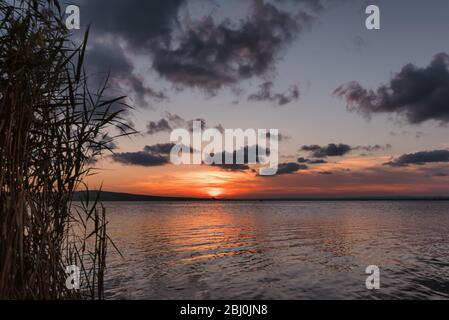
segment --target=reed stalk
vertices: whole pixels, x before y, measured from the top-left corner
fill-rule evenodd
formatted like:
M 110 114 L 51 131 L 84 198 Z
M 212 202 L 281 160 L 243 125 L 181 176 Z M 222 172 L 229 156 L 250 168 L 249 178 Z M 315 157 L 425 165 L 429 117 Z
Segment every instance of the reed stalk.
M 110 151 L 112 143 L 117 137 L 133 133 L 122 116 L 128 107 L 121 97 L 110 99 L 105 97 L 106 83 L 95 92 L 89 85 L 83 64 L 89 31 L 85 35 L 83 42 L 77 46 L 71 41 L 71 36 L 62 21 L 62 15 L 58 0 L 0 0 L 0 299 L 103 299 L 107 249 L 111 241 L 108 236 L 106 214 L 98 199 L 90 199 L 87 187 L 83 183 L 84 179 L 92 173 L 92 163 L 106 152 Z M 71 290 L 66 287 L 66 266 L 76 265 L 81 268 L 81 290 Z M 86 189 L 84 200 L 80 203 L 72 202 L 73 193 L 81 189 Z

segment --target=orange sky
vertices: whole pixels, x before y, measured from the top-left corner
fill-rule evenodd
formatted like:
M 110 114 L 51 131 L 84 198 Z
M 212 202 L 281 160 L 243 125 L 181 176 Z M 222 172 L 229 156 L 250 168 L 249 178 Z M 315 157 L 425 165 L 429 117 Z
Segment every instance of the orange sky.
M 226 129 L 249 128 L 278 129 L 283 138 L 279 140 L 279 160 L 298 166 L 298 156 L 325 159 L 329 164 L 307 164 L 309 169 L 264 179 L 251 171 L 233 172 L 210 166 L 190 166 L 176 167 L 161 160 L 155 168 L 155 163 L 105 159 L 98 163 L 102 170 L 88 179 L 91 190 L 103 185 L 103 190 L 153 195 L 232 198 L 249 197 L 287 197 L 381 195 L 449 195 L 449 161 L 427 161 L 400 168 L 382 165 L 403 155 L 420 152 L 449 151 L 447 143 L 449 116 L 447 86 L 449 75 L 449 45 L 447 33 L 449 1 L 444 1 L 432 6 L 423 1 L 385 1 L 382 5 L 382 24 L 388 28 L 369 31 L 364 24 L 366 2 L 350 3 L 343 1 L 321 1 L 324 6 L 310 6 L 311 1 L 142 1 L 140 6 L 124 6 L 118 1 L 111 1 L 108 10 L 99 10 L 97 1 L 83 1 L 81 9 L 83 13 L 82 26 L 75 38 L 81 38 L 87 26 L 92 25 L 85 61 L 87 74 L 101 82 L 110 75 L 107 96 L 124 96 L 133 109 L 125 116 L 141 134 L 117 140 L 116 154 L 140 158 L 145 148 L 169 143 L 169 134 L 178 128 L 190 129 L 193 120 L 201 120 L 205 127 Z M 331 144 L 344 144 L 350 152 L 316 156 L 301 147 L 326 146 Z M 142 19 L 142 12 L 152 13 L 156 19 Z M 404 2 L 409 12 L 403 15 Z
M 381 165 L 391 158 L 384 156 L 376 157 L 353 157 L 343 158 L 335 162 L 313 167 L 306 171 L 272 177 L 261 177 L 251 171 L 231 171 L 209 166 L 175 166 L 171 165 L 152 167 L 126 166 L 107 160 L 100 162 L 99 173 L 88 178 L 89 188 L 94 189 L 103 184 L 103 190 L 148 195 L 212 198 L 266 198 L 332 196 L 358 196 L 431 195 L 449 195 L 449 190 L 446 177 L 430 177 L 420 172 L 423 167 L 397 168 L 386 168 Z M 334 174 L 324 174 L 330 171 Z

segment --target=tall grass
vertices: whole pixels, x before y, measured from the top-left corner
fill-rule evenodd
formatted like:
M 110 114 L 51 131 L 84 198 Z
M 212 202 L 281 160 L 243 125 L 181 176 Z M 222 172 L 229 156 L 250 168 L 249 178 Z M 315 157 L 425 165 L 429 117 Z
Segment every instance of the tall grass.
M 89 199 L 88 192 L 82 204 L 76 204 L 71 201 L 74 191 L 84 188 L 83 179 L 91 173 L 91 164 L 105 152 L 109 151 L 114 138 L 132 133 L 121 116 L 127 107 L 122 101 L 123 97 L 112 99 L 105 98 L 106 83 L 93 93 L 90 88 L 83 65 L 88 35 L 88 30 L 80 46 L 73 45 L 61 18 L 62 14 L 57 0 L 0 0 L 0 299 L 102 299 L 104 295 L 104 275 L 108 245 L 111 241 L 107 235 L 105 211 L 97 199 Z M 81 290 L 69 290 L 66 286 L 66 268 L 69 264 L 81 267 Z

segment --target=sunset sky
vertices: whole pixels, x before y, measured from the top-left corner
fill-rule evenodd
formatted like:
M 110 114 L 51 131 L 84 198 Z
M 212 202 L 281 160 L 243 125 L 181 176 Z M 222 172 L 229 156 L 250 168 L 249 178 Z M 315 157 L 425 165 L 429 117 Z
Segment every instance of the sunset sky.
M 168 0 L 164 1 L 80 0 L 82 30 L 75 32 L 74 37 L 80 37 L 88 24 L 92 28 L 87 57 L 87 72 L 95 79 L 111 74 L 109 86 L 111 94 L 127 95 L 134 108 L 127 116 L 141 134 L 119 140 L 114 155 L 104 157 L 97 162 L 98 174 L 89 178 L 89 185 L 92 189 L 103 185 L 103 190 L 153 195 L 237 198 L 277 198 L 288 197 L 428 195 L 449 196 L 449 64 L 449 2 L 445 0 L 420 1 L 416 0 L 373 1 L 349 0 L 226 0 Z M 188 127 L 194 119 L 202 119 L 208 128 L 280 129 L 280 170 L 276 177 L 260 177 L 251 167 L 230 169 L 204 165 L 176 166 L 170 164 L 167 151 L 171 130 Z M 365 9 L 371 3 L 381 8 L 381 30 L 367 30 Z

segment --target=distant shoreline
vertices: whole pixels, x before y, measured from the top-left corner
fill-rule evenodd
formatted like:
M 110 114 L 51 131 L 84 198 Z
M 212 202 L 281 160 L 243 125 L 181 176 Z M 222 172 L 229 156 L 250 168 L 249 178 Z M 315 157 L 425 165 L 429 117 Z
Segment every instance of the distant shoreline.
M 449 196 L 422 196 L 424 197 L 408 196 L 380 197 L 381 196 L 365 197 L 309 197 L 287 198 L 215 198 L 202 198 L 180 197 L 172 197 L 154 196 L 112 192 L 102 191 L 97 199 L 102 202 L 168 202 L 166 201 L 175 202 L 241 202 L 245 201 L 254 202 L 295 202 L 310 202 L 314 201 L 319 202 L 334 201 L 332 202 L 354 201 L 407 201 L 449 201 Z M 76 192 L 73 199 L 75 201 L 80 201 L 84 196 L 85 192 Z M 92 200 L 97 198 L 98 191 L 89 191 L 89 198 Z

